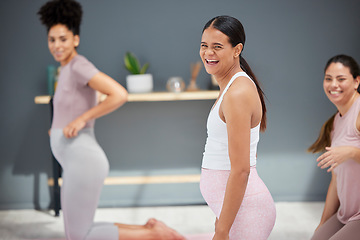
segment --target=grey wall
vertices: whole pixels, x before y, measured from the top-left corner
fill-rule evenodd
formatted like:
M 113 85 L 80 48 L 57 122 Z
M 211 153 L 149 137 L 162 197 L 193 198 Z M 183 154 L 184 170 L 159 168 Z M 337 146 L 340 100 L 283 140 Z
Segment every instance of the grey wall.
M 187 80 L 190 76 L 190 63 L 199 60 L 198 52 L 202 26 L 213 16 L 225 14 L 235 16 L 243 22 L 247 34 L 244 55 L 261 81 L 268 100 L 268 130 L 262 135 L 259 150 L 258 171 L 277 201 L 324 200 L 330 175 L 316 167 L 316 156 L 306 153 L 306 149 L 316 137 L 321 125 L 335 110 L 326 98 L 322 89 L 323 67 L 328 58 L 340 53 L 350 54 L 360 62 L 359 28 L 360 24 L 360 1 L 310 1 L 280 1 L 234 0 L 222 1 L 208 0 L 186 1 L 160 0 L 104 1 L 82 0 L 84 14 L 79 52 L 87 57 L 100 69 L 124 85 L 127 73 L 124 69 L 122 59 L 126 51 L 131 50 L 139 57 L 141 62 L 151 62 L 149 70 L 155 77 L 155 90 L 164 90 L 167 79 L 172 76 L 180 76 Z M 46 181 L 52 175 L 47 131 L 49 127 L 49 108 L 45 105 L 35 105 L 33 100 L 36 95 L 46 94 L 46 65 L 55 63 L 48 51 L 45 28 L 40 25 L 36 12 L 45 1 L 7 0 L 0 2 L 0 128 L 0 209 L 19 208 L 46 208 L 50 203 L 50 196 Z M 199 173 L 202 153 L 206 135 L 205 123 L 207 114 L 214 101 L 187 101 L 185 102 L 128 103 L 122 108 L 97 121 L 96 133 L 109 158 L 112 176 L 137 175 L 181 174 Z M 203 203 L 197 184 L 171 184 L 136 186 L 106 186 L 101 197 L 100 206 L 114 206 Z M 198 78 L 199 86 L 205 90 L 210 80 L 203 68 Z

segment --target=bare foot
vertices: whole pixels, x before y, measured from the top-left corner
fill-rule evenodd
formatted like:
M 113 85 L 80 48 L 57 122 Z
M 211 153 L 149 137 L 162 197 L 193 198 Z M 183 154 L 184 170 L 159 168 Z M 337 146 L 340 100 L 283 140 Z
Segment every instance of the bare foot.
M 119 228 L 136 229 L 148 229 L 153 228 L 154 224 L 156 223 L 156 219 L 150 218 L 152 219 L 150 219 L 145 223 L 147 224 L 141 225 L 124 224 L 120 223 L 115 223 L 113 224 Z
M 150 218 L 146 223 L 144 226 L 147 228 L 153 228 L 157 221 L 156 219 L 152 218 Z
M 153 225 L 153 229 L 159 239 L 160 240 L 185 240 L 185 238 L 174 230 L 170 228 L 162 222 L 155 219 L 151 219 Z

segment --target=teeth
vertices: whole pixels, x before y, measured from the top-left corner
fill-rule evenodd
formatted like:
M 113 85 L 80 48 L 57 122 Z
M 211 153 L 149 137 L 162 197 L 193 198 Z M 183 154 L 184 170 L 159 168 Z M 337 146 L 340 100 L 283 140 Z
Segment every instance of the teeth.
M 341 92 L 339 91 L 330 91 L 331 94 L 339 94 Z
M 206 60 L 209 62 L 217 62 L 217 60 Z

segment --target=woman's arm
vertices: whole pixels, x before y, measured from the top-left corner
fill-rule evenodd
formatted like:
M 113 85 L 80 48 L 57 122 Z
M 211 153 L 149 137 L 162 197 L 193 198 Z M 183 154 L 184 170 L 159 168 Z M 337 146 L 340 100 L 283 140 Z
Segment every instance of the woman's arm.
M 63 130 L 65 137 L 69 138 L 77 136 L 79 130 L 83 128 L 89 120 L 98 118 L 107 114 L 113 111 L 122 105 L 127 101 L 127 91 L 117 82 L 106 74 L 99 72 L 89 81 L 88 85 L 95 90 L 103 94 L 107 95 L 106 99 L 97 105 L 87 111 L 78 117 L 73 121 L 66 126 Z
M 326 147 L 326 152 L 319 156 L 317 160 L 318 162 L 318 166 L 322 168 L 322 169 L 325 168 L 329 167 L 328 172 L 332 171 L 333 169 L 342 163 L 348 160 L 348 159 L 352 159 L 358 163 L 360 164 L 360 148 L 359 148 L 352 146 L 338 146 L 336 147 Z M 356 123 L 356 127 L 360 132 L 360 112 L 357 117 Z
M 253 96 L 251 96 L 249 86 L 243 84 L 240 88 L 235 86 L 231 87 L 226 94 L 221 105 L 221 109 L 226 122 L 228 134 L 229 154 L 231 165 L 231 169 L 226 188 L 222 210 L 216 225 L 215 234 L 213 239 L 228 239 L 230 230 L 243 199 L 247 184 L 250 171 L 250 137 L 251 121 L 253 109 Z
M 352 159 L 356 161 L 356 162 L 360 164 L 360 149 L 356 147 L 352 146 L 339 146 L 335 147 L 326 147 L 326 152 L 319 156 L 317 160 L 319 163 L 317 165 L 323 169 L 329 167 L 328 172 L 332 171 L 333 169 L 339 165 L 347 160 Z
M 329 185 L 327 194 L 324 208 L 320 223 L 316 229 L 315 231 L 322 225 L 331 217 L 337 212 L 340 204 L 337 193 L 336 180 L 336 175 L 333 171 L 331 181 Z

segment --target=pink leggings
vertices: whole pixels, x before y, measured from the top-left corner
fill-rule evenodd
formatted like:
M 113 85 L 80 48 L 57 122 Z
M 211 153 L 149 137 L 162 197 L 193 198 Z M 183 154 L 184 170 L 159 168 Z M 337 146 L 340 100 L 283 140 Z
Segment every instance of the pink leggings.
M 274 226 L 276 217 L 276 211 L 274 202 L 270 193 L 265 185 L 258 175 L 255 167 L 251 167 L 245 194 L 239 210 L 230 231 L 229 236 L 230 240 L 237 240 L 241 239 L 248 240 L 267 240 Z M 217 217 L 219 218 L 223 203 L 227 182 L 230 172 L 226 170 L 218 170 L 202 169 L 200 184 L 200 189 L 203 196 L 208 205 Z

